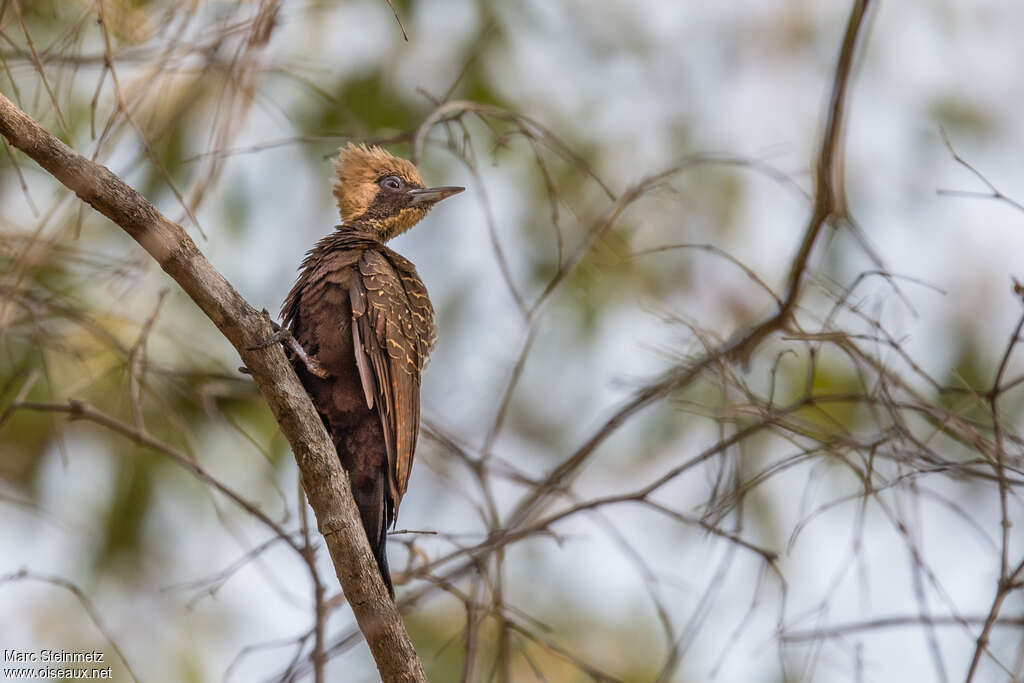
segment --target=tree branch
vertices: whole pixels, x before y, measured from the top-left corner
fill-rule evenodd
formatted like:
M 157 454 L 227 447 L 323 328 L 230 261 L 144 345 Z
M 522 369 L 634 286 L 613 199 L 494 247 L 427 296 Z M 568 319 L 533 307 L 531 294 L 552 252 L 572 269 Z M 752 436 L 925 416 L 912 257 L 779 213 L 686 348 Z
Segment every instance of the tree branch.
M 389 598 L 371 554 L 351 494 L 348 478 L 316 411 L 278 344 L 255 352 L 247 349 L 270 337 L 273 332 L 268 317 L 252 308 L 209 262 L 182 228 L 158 212 L 144 197 L 103 166 L 81 156 L 50 134 L 0 93 L 0 131 L 15 148 L 21 150 L 82 199 L 127 232 L 176 281 L 235 348 L 248 367 L 294 453 L 306 494 L 327 544 L 339 580 L 384 681 L 426 681 L 426 677 L 395 604 Z

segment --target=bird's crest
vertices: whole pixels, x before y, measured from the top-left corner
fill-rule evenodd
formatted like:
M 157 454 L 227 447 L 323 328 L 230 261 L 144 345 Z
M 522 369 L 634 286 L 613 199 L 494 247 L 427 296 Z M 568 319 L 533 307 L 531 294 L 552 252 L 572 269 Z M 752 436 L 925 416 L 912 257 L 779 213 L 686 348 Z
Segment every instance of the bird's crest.
M 398 177 L 411 187 L 423 187 L 423 183 L 415 167 L 411 162 L 393 155 L 379 147 L 350 143 L 345 147 L 341 148 L 334 162 L 335 176 L 333 191 L 343 221 L 348 222 L 365 213 L 373 202 L 379 190 L 378 182 L 383 176 L 393 175 Z

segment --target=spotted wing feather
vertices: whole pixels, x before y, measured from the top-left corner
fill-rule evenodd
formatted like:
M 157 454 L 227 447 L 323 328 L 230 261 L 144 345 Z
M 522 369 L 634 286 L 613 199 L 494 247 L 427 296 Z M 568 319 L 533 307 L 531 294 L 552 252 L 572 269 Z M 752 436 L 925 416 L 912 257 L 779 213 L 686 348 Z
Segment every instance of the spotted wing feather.
M 406 489 L 414 455 L 419 424 L 420 375 L 434 340 L 433 313 L 425 288 L 411 263 L 389 250 L 365 250 L 358 264 L 360 276 L 356 285 L 361 291 L 350 294 L 350 301 L 357 302 L 365 298 L 365 310 L 353 305 L 353 323 L 354 334 L 372 373 L 359 370 L 366 389 L 368 375 L 372 375 L 374 399 L 380 413 L 389 460 L 391 493 L 397 507 Z M 356 350 L 357 364 L 361 353 Z

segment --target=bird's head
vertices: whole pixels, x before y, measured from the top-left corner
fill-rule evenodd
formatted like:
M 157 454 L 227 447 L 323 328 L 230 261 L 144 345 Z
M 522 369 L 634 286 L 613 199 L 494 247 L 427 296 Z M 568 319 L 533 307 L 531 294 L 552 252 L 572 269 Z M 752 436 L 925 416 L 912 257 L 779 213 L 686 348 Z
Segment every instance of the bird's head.
M 440 200 L 463 191 L 462 187 L 444 187 L 426 188 L 412 162 L 394 156 L 380 147 L 350 144 L 343 147 L 334 162 L 335 178 L 333 193 L 336 198 L 343 224 L 364 227 L 379 235 L 381 241 L 386 241 L 410 229 Z

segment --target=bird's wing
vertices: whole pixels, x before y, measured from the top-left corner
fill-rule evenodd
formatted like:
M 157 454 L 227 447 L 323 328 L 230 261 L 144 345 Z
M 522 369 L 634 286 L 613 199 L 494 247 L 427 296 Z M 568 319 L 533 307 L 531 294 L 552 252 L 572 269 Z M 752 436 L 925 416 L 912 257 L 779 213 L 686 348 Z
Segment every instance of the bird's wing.
M 357 364 L 369 407 L 376 404 L 381 417 L 389 463 L 391 493 L 396 509 L 406 489 L 414 455 L 419 424 L 419 401 L 420 375 L 433 341 L 433 311 L 424 287 L 411 264 L 390 251 L 366 250 L 358 263 L 360 277 L 353 280 L 349 294 L 353 317 L 353 339 Z
M 286 298 L 281 311 L 283 326 L 294 332 L 298 322 L 301 299 L 312 290 L 326 282 L 341 282 L 347 278 L 340 273 L 357 264 L 363 249 L 380 245 L 376 238 L 362 233 L 352 233 L 336 231 L 321 239 L 306 255 L 300 267 L 300 273 Z

